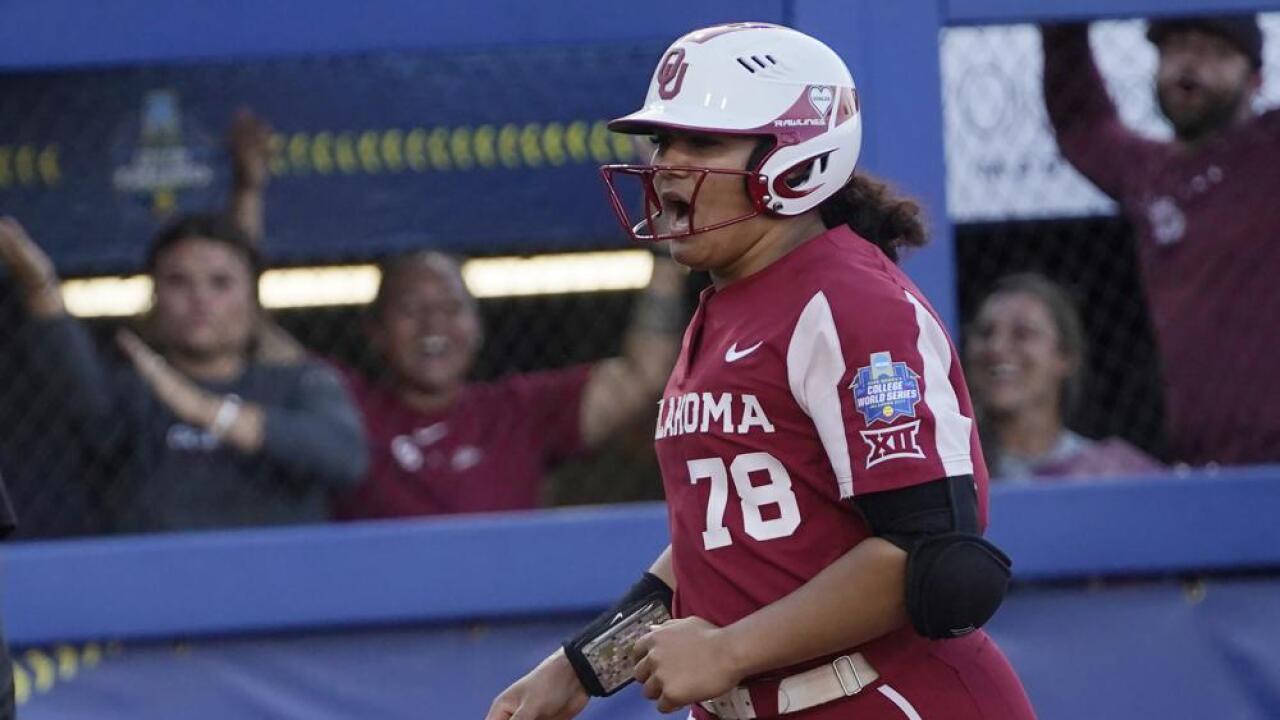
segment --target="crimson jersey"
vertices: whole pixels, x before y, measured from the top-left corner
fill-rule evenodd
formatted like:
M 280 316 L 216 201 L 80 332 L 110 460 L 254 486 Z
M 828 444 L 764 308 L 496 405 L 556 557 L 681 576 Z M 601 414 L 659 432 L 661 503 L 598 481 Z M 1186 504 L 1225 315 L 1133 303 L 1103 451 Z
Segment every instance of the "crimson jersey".
M 510 375 L 493 382 L 465 384 L 449 407 L 435 413 L 423 413 L 405 404 L 388 388 L 367 381 L 354 371 L 340 367 L 362 414 L 370 450 L 370 465 L 367 477 L 358 486 L 332 498 L 334 517 L 344 520 L 501 511 L 539 507 L 546 469 L 583 451 L 579 430 L 581 397 L 592 368 L 585 365 L 564 369 Z
M 790 593 L 871 534 L 849 498 L 971 473 L 976 483 L 981 525 L 986 523 L 987 481 L 968 393 L 955 350 L 934 311 L 906 275 L 876 247 L 842 226 L 808 241 L 763 270 L 722 289 L 707 289 L 686 333 L 680 355 L 664 393 L 656 429 L 656 446 L 665 482 L 676 579 L 675 615 L 701 617 L 723 627 Z M 906 627 L 858 649 L 875 665 L 878 655 L 925 643 Z

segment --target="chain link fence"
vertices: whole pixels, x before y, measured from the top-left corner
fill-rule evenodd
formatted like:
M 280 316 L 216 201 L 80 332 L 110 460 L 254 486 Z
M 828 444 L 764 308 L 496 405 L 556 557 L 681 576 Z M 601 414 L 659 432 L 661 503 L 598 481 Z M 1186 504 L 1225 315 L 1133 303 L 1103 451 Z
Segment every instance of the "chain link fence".
M 1082 371 L 1086 387 L 1067 424 L 1088 437 L 1121 437 L 1166 463 L 1189 459 L 1167 431 L 1165 363 L 1150 311 L 1137 233 L 1115 204 L 1063 160 L 1048 120 L 1041 88 L 1043 49 L 1034 26 L 948 28 L 941 37 L 949 209 L 956 231 L 961 312 L 967 330 L 994 283 L 1013 272 L 1037 271 L 1063 286 L 1081 311 L 1088 349 Z M 467 229 L 435 191 L 452 183 L 497 188 L 483 201 L 482 224 L 510 208 L 542 207 L 549 218 L 562 206 L 577 225 L 600 226 L 600 217 L 577 208 L 605 200 L 587 191 L 582 169 L 637 156 L 627 143 L 603 134 L 600 120 L 630 107 L 600 108 L 579 100 L 528 112 L 531 89 L 509 100 L 512 122 L 481 116 L 472 102 L 454 116 L 366 118 L 338 114 L 332 125 L 280 122 L 271 143 L 273 182 L 289 191 L 282 206 L 267 195 L 267 251 L 274 237 L 287 235 L 288 247 L 273 257 L 286 264 L 306 262 L 306 247 L 323 248 L 323 262 L 368 263 L 410 246 L 486 248 L 481 253 L 523 253 L 617 246 L 617 237 L 579 237 L 566 243 L 562 227 L 542 242 L 450 240 Z M 29 347 L 30 324 L 14 283 L 0 272 L 0 465 L 22 519 L 20 536 L 34 538 L 118 532 L 124 458 L 104 456 L 85 444 L 81 427 L 56 409 L 67 404 L 69 389 L 49 384 Z M 480 299 L 485 338 L 470 378 L 484 382 L 516 372 L 565 367 L 617 355 L 639 292 L 613 291 Z M 109 195 L 113 166 L 144 171 L 133 138 L 99 154 L 58 143 L 49 128 L 72 131 L 94 104 L 41 91 L 42 75 L 27 73 L 16 88 L 36 88 L 35 99 L 0 137 L 0 196 L 19 217 L 26 206 L 57 217 L 42 188 L 64 191 L 69 217 L 90 218 L 95 182 Z M 652 451 L 652 421 L 642 418 L 589 456 L 553 469 L 542 502 L 560 504 L 660 499 L 661 487 Z M 1152 92 L 1156 58 L 1141 21 L 1099 23 L 1091 30 L 1094 54 L 1123 123 L 1154 139 L 1172 136 Z M 93 120 L 106 138 L 138 135 L 139 116 L 157 115 L 152 141 L 164 135 L 166 94 L 151 89 L 177 86 L 183 106 L 216 103 L 222 117 L 281 68 L 249 63 L 229 85 L 223 68 L 197 68 L 194 84 L 184 85 L 157 67 L 140 70 L 125 79 L 140 94 L 142 111 L 122 99 L 115 110 L 133 117 L 124 126 Z M 606 71 L 612 63 L 640 86 L 658 50 L 647 46 L 623 48 L 618 58 L 541 50 L 496 62 L 476 55 L 445 63 L 451 73 L 477 72 L 489 80 L 516 66 L 531 85 L 544 76 L 587 67 L 586 95 L 634 99 L 635 91 Z M 378 378 L 387 372 L 368 336 L 363 307 L 348 304 L 273 310 L 274 321 L 310 351 Z M 61 231 L 50 239 L 51 251 L 72 273 L 138 272 L 139 244 L 124 248 L 114 236 L 98 241 L 93 224 L 77 220 L 78 238 Z M 433 66 L 430 59 L 305 60 L 302 71 L 343 78 L 382 73 L 397 81 L 364 97 L 372 105 L 405 105 L 406 78 Z M 219 186 L 230 174 L 217 148 L 219 132 L 205 113 L 199 131 L 184 133 L 191 152 L 176 169 L 202 167 L 209 177 L 192 197 L 206 207 L 224 202 Z M 387 194 L 403 184 L 421 183 L 430 211 L 450 230 L 440 235 L 394 227 L 382 215 L 407 199 Z M 1280 101 L 1280 17 L 1262 17 L 1267 40 L 1258 112 Z M 126 209 L 111 217 L 110 227 L 130 227 L 183 198 L 151 187 L 141 204 L 136 194 L 113 196 Z M 100 352 L 119 365 L 124 359 L 112 348 L 115 329 L 137 323 L 129 317 L 83 318 Z M 309 97 L 305 88 L 290 87 L 275 112 L 286 115 L 289 102 L 324 106 L 328 84 Z M 1244 350 L 1208 346 L 1201 366 L 1205 382 L 1229 382 L 1215 368 L 1222 355 Z M 540 172 L 519 185 L 518 199 L 502 200 L 508 171 Z M 574 207 L 566 206 L 558 179 L 576 167 Z M 457 99 L 466 85 L 455 81 L 422 94 Z M 1235 430 L 1207 422 L 1201 429 L 1209 445 Z M 1271 383 L 1259 356 L 1247 383 Z M 341 233 L 324 234 L 325 211 L 342 219 Z M 690 305 L 705 279 L 690 277 L 686 300 Z M 1239 319 L 1269 337 L 1263 319 L 1248 315 Z M 222 88 L 213 99 L 199 97 L 200 88 Z M 85 88 L 106 82 L 90 72 Z M 1259 219 L 1258 233 L 1274 232 Z M 1260 269 L 1275 258 L 1257 257 Z
M 13 287 L 5 287 L 0 297 L 0 327 L 6 328 L 0 343 L 0 367 L 6 380 L 0 387 L 0 466 L 21 519 L 19 537 L 35 538 L 116 532 L 131 525 L 133 495 L 121 491 L 127 484 L 128 458 L 105 453 L 84 437 L 85 430 L 65 410 L 74 390 L 57 383 L 38 365 L 43 359 L 31 350 L 32 323 Z M 620 354 L 639 291 L 615 291 L 514 298 L 493 298 L 477 301 L 485 338 L 469 378 L 476 382 L 495 381 L 511 374 L 588 364 Z M 552 505 L 659 500 L 663 491 L 652 449 L 653 419 L 641 416 L 590 453 L 549 468 L 541 503 Z M 368 336 L 366 309 L 359 306 L 282 309 L 270 313 L 276 323 L 308 350 L 327 361 L 335 361 L 375 383 L 387 380 L 390 371 Z M 126 368 L 129 361 L 114 348 L 118 328 L 139 329 L 138 318 L 81 318 L 103 359 L 114 368 Z M 562 408 L 558 412 L 576 413 L 576 408 Z
M 389 379 L 388 365 L 371 336 L 367 311 L 379 261 L 422 247 L 487 260 L 627 248 L 608 209 L 596 166 L 635 158 L 633 139 L 608 133 L 603 120 L 630 110 L 661 46 L 629 45 L 515 48 L 359 55 L 20 73 L 0 77 L 0 212 L 21 219 L 65 279 L 95 279 L 64 290 L 102 361 L 112 369 L 129 368 L 114 339 L 119 329 L 150 330 L 138 311 L 147 304 L 151 285 L 138 280 L 149 236 L 176 213 L 228 208 L 234 175 L 223 137 L 237 107 L 248 106 L 275 127 L 267 141 L 264 253 L 274 269 L 351 270 L 325 280 L 299 275 L 278 284 L 284 293 L 327 294 L 342 300 L 273 301 L 261 287 L 272 321 L 318 360 L 340 364 L 374 385 Z M 155 452 L 154 447 L 121 450 L 87 435 L 110 434 L 119 429 L 86 426 L 74 411 L 78 389 L 56 382 L 49 356 L 33 350 L 40 330 L 30 319 L 13 273 L 0 268 L 0 466 L 21 520 L 19 537 L 46 538 L 137 530 L 131 454 Z M 477 288 L 483 340 L 467 378 L 481 384 L 518 374 L 590 364 L 619 355 L 645 281 L 635 279 L 635 249 L 590 271 L 559 271 L 572 282 L 562 289 Z M 644 413 L 591 451 L 548 466 L 539 505 L 660 500 L 663 493 L 652 448 L 653 419 Z M 547 408 L 558 419 L 576 414 L 576 407 Z M 686 306 L 696 297 L 699 281 L 690 278 Z M 96 281 L 108 272 L 128 279 Z

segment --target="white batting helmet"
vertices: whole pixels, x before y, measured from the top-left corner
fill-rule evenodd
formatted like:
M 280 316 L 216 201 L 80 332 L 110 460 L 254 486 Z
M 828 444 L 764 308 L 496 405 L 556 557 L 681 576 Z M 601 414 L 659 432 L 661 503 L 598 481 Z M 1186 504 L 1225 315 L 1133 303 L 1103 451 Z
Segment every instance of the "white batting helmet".
M 754 212 L 713 226 L 720 227 L 764 213 L 787 217 L 807 212 L 839 191 L 852 176 L 861 148 L 861 116 L 853 78 L 843 60 L 827 45 L 796 30 L 768 23 L 732 23 L 693 31 L 675 41 L 662 57 L 650 81 L 644 108 L 608 123 L 611 130 L 639 135 L 665 129 L 769 138 L 773 142 L 757 166 L 740 173 L 710 169 L 704 171 L 744 175 Z M 652 184 L 653 174 L 662 170 L 661 166 L 609 165 L 601 168 L 623 226 L 637 239 L 653 240 L 684 236 L 714 228 L 694 228 L 692 221 L 685 232 L 662 235 L 652 231 L 652 220 L 660 211 Z M 614 174 L 639 175 L 644 185 L 647 221 L 632 224 L 614 183 Z

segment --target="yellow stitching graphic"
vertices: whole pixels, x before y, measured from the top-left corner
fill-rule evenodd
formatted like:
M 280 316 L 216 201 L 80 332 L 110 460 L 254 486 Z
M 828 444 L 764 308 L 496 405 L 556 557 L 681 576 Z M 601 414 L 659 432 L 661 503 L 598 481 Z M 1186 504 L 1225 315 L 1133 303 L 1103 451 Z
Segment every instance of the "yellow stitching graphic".
M 273 176 L 301 176 L 310 174 L 379 175 L 385 173 L 525 169 L 630 161 L 635 155 L 629 136 L 609 132 L 604 121 L 578 120 L 564 122 L 491 124 L 403 128 L 371 128 L 355 130 L 323 130 L 274 133 L 270 139 L 269 169 Z M 19 187 L 56 187 L 64 181 L 63 148 L 57 143 L 0 145 L 0 189 Z
M 45 186 L 50 187 L 60 184 L 62 176 L 60 161 L 60 147 L 56 142 L 44 145 L 24 144 L 19 146 L 7 145 L 0 145 L 0 188 Z
M 64 644 L 49 648 L 28 648 L 20 656 L 13 657 L 14 686 L 16 703 L 20 706 L 29 702 L 34 695 L 48 693 L 60 682 L 68 682 L 75 679 L 84 671 L 97 667 L 105 655 L 119 655 L 122 651 L 122 646 L 114 641 L 104 647 L 98 643 L 87 643 L 80 647 Z

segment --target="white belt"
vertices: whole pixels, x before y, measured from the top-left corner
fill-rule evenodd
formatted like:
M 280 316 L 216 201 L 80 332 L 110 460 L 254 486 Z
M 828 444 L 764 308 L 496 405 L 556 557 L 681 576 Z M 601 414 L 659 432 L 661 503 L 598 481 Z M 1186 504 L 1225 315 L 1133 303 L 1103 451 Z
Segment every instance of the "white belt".
M 778 714 L 793 713 L 856 694 L 879 678 L 879 674 L 860 653 L 854 653 L 801 673 L 789 676 L 777 682 Z M 705 709 L 723 720 L 753 720 L 757 715 L 748 686 L 738 686 L 718 697 L 699 704 Z

